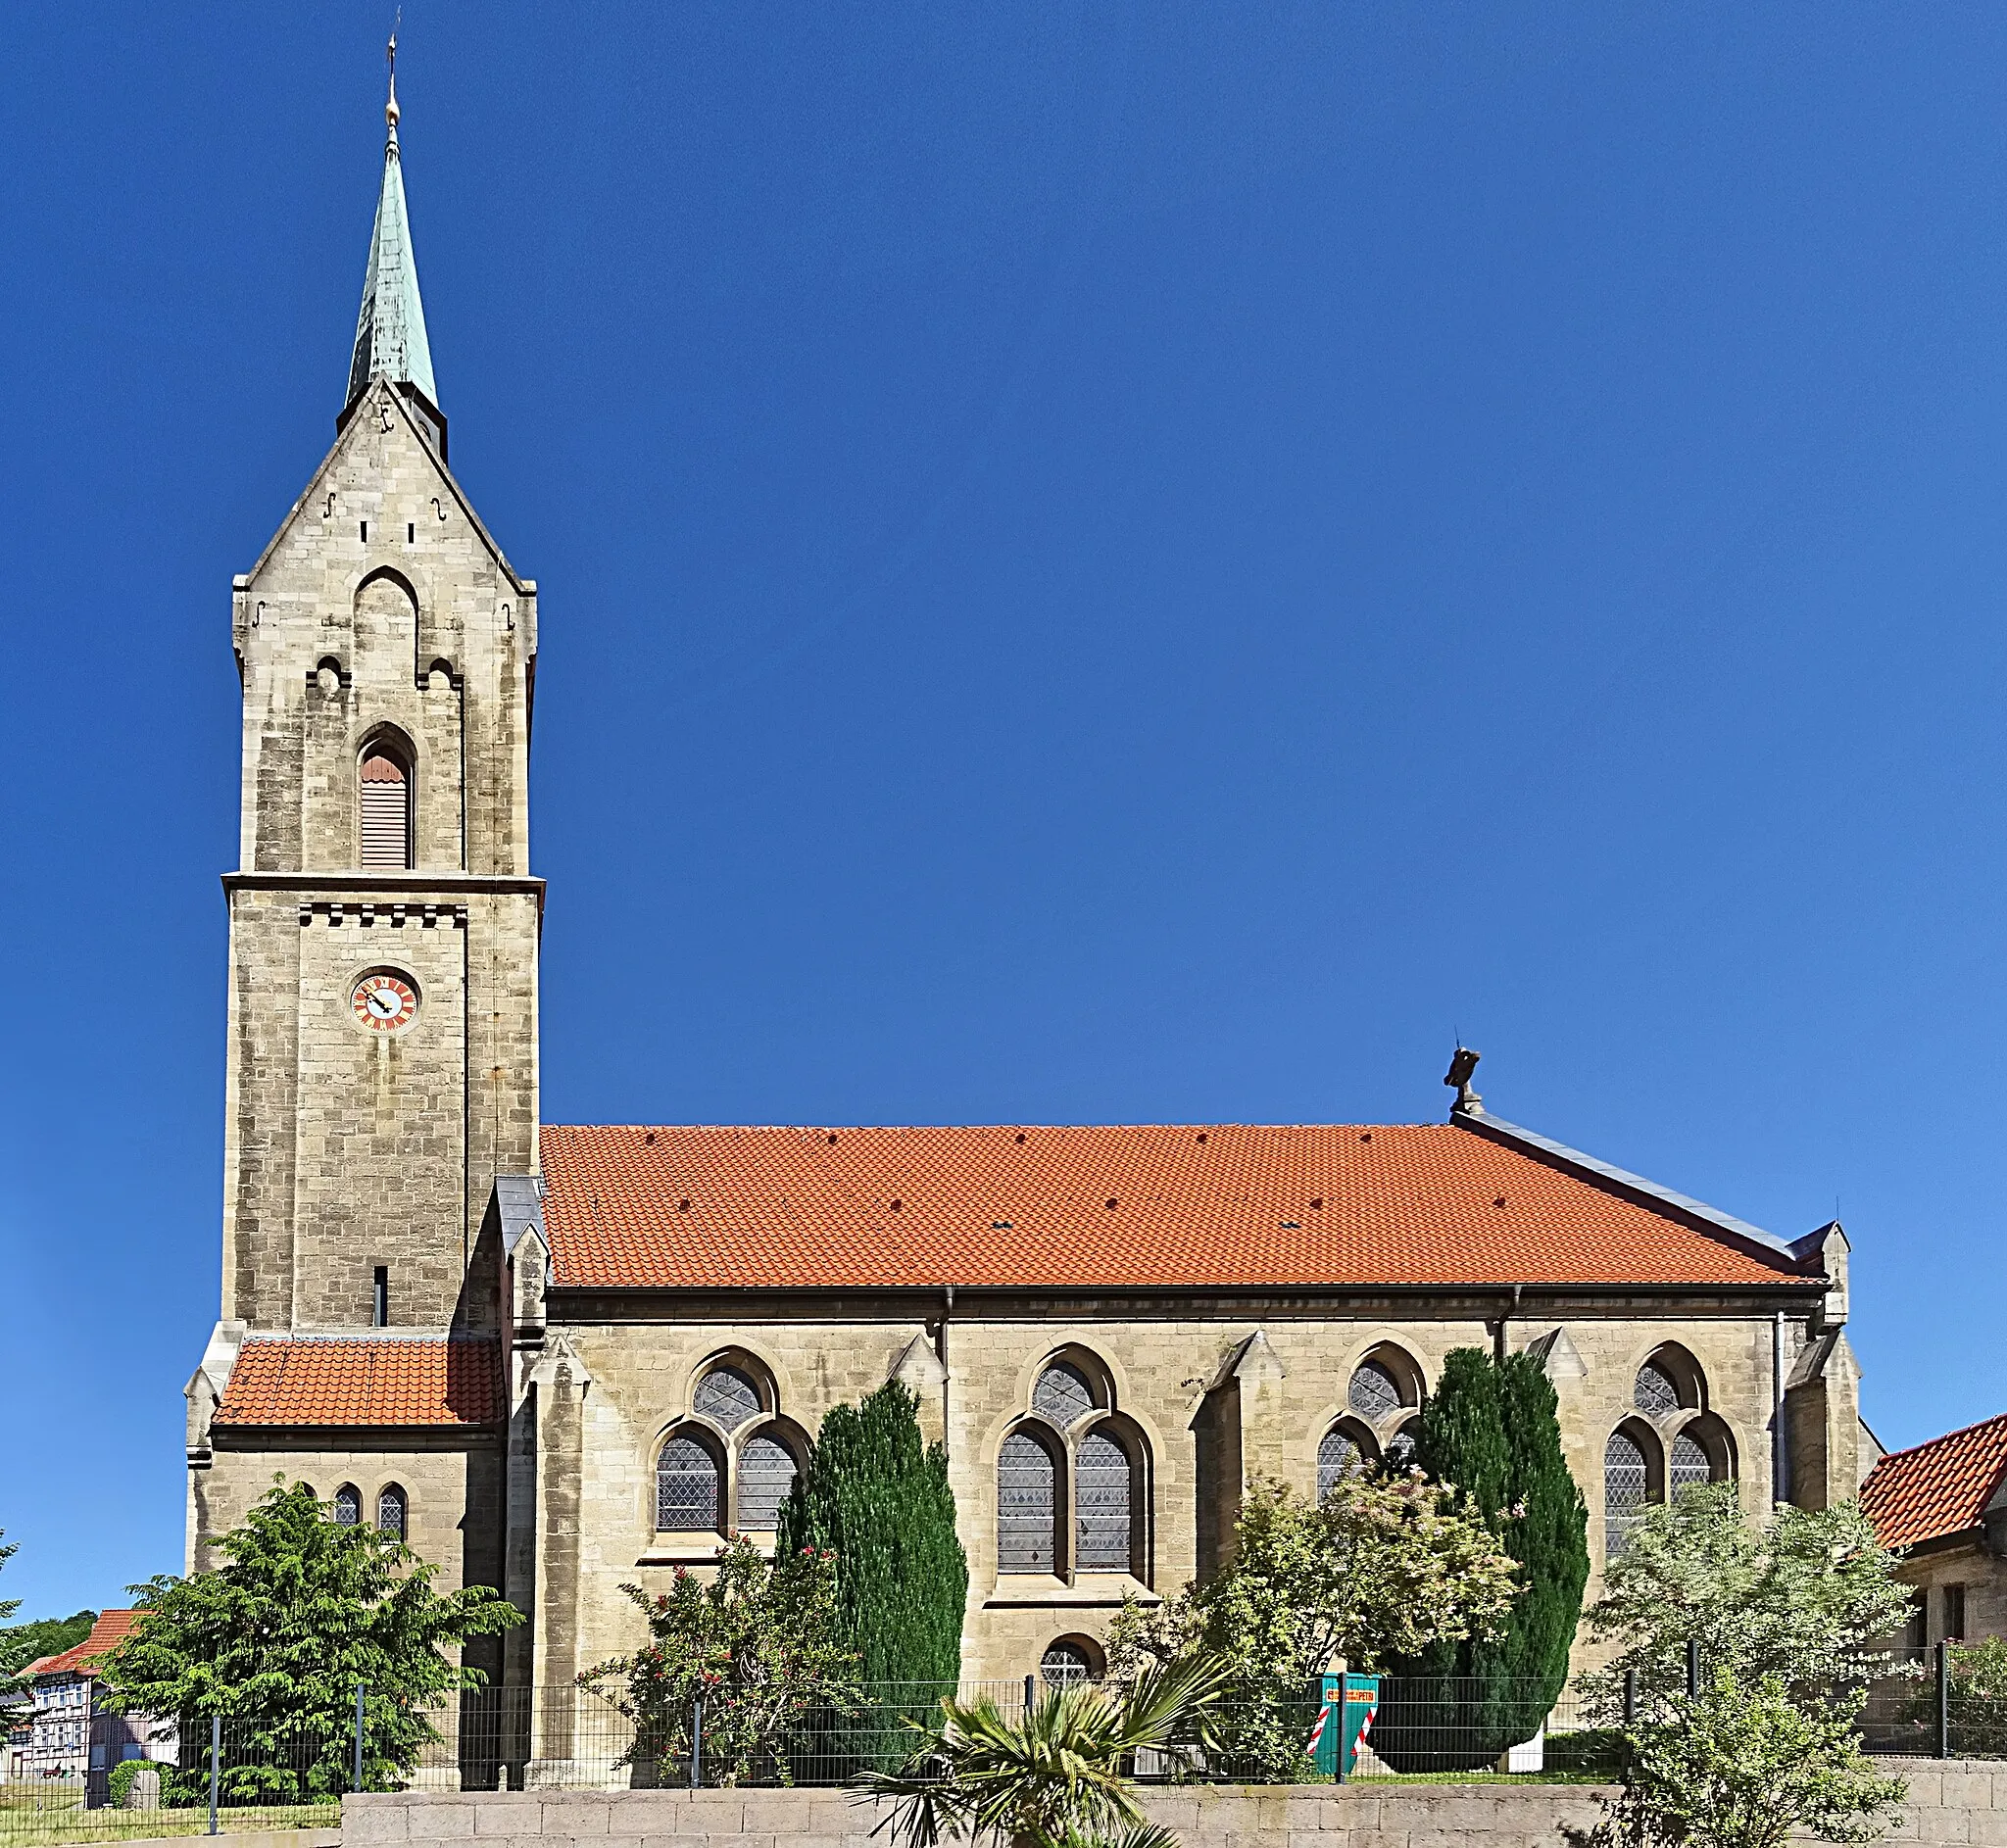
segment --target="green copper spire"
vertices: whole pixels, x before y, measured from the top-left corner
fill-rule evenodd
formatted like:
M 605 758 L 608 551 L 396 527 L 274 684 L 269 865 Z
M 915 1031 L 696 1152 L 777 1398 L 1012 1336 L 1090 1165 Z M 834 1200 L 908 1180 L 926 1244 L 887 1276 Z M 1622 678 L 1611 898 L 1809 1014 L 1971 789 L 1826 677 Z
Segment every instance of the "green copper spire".
M 350 402 L 377 375 L 414 384 L 435 408 L 437 397 L 410 232 L 397 133 L 399 114 L 394 81 L 395 36 L 389 42 L 390 83 L 386 114 L 388 130 L 384 168 L 355 342 L 348 392 Z

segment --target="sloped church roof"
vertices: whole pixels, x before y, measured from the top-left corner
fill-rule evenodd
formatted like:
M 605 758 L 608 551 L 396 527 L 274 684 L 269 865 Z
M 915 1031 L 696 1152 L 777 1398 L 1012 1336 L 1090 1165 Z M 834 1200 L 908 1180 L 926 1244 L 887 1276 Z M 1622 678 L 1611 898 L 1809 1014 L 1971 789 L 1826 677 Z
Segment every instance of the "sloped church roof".
M 1005 1126 L 939 1128 L 548 1126 L 540 1134 L 553 1285 L 561 1289 L 875 1289 L 904 1287 L 1160 1289 L 1581 1286 L 1803 1287 L 1808 1272 L 1796 1253 L 1750 1227 L 1490 1118 L 1477 1125 Z

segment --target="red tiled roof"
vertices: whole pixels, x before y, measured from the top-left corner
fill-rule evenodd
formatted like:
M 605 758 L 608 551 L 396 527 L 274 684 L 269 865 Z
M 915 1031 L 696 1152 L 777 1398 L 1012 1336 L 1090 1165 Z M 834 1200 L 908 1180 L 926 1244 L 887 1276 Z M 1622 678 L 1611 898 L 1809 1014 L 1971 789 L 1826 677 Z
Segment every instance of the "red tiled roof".
M 2007 1414 L 1999 1416 L 1910 1448 L 1882 1456 L 1861 1487 L 1860 1502 L 1885 1546 L 1894 1549 L 1976 1528 L 2007 1466 Z
M 218 1425 L 337 1427 L 457 1427 L 493 1425 L 502 1417 L 499 1344 L 481 1339 L 406 1339 L 297 1337 L 248 1339 L 239 1354 L 215 1419 Z
M 86 1674 L 90 1665 L 127 1635 L 135 1627 L 141 1614 L 132 1610 L 106 1610 L 99 1614 L 88 1636 L 67 1650 L 31 1663 L 24 1673 L 35 1676 L 70 1673 Z
M 1568 1284 L 1744 1286 L 1804 1279 L 1786 1254 L 1761 1254 L 1585 1175 L 1454 1125 L 812 1128 L 791 1127 L 544 1127 L 545 1222 L 559 1287 L 757 1287 L 1030 1286 L 1088 1288 Z

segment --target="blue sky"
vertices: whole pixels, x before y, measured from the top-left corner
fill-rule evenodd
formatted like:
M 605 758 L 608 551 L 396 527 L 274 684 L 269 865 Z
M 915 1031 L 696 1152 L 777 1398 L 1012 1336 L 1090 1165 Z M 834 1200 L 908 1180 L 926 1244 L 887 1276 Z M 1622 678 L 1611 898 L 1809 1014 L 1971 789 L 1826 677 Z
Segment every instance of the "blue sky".
M 550 8 L 411 0 L 399 68 L 408 188 L 437 373 L 460 477 L 542 601 L 532 857 L 546 878 L 544 1112 L 547 1121 L 1409 1120 L 1439 1116 L 1453 1033 L 1486 1051 L 1481 1086 L 1496 1111 L 1791 1236 L 1839 1212 L 1856 1243 L 1856 1324 L 1870 1422 L 1894 1444 L 2007 1409 L 2000 1083 L 2007 461 L 2007 13 L 1977 6 L 813 5 Z M 23 1547 L 0 1581 L 34 1615 L 103 1602 L 182 1557 L 181 1387 L 218 1309 L 225 871 L 235 860 L 237 717 L 227 595 L 315 468 L 340 405 L 380 160 L 382 9 L 82 6 L 16 15 L 0 168 L 11 334 L 0 365 L 10 755 L 0 937 L 15 991 L 0 1072 L 0 1321 L 12 1385 L 0 1433 L 0 1523 Z

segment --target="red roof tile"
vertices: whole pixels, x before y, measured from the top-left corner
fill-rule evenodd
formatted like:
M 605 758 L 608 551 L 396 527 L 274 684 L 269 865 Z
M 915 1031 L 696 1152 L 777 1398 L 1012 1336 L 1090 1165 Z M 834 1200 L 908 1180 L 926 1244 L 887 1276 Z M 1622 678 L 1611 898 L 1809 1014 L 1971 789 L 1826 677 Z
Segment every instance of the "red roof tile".
M 383 1427 L 491 1426 L 502 1417 L 499 1345 L 493 1340 L 293 1337 L 248 1339 L 238 1357 L 214 1422 L 226 1426 Z
M 1252 1287 L 1553 1284 L 1738 1286 L 1803 1280 L 1787 1255 L 1761 1253 L 1584 1174 L 1453 1125 L 809 1128 L 791 1127 L 546 1127 L 541 1133 L 546 1223 L 559 1287 Z
M 24 1673 L 36 1676 L 70 1673 L 85 1675 L 90 1665 L 107 1652 L 134 1629 L 141 1614 L 132 1610 L 106 1610 L 99 1614 L 88 1636 L 68 1650 L 32 1662 Z
M 2002 1415 L 1902 1451 L 1887 1453 L 1877 1462 L 1861 1489 L 1860 1502 L 1885 1547 L 1899 1548 L 1976 1528 L 2007 1466 L 2007 1415 Z

